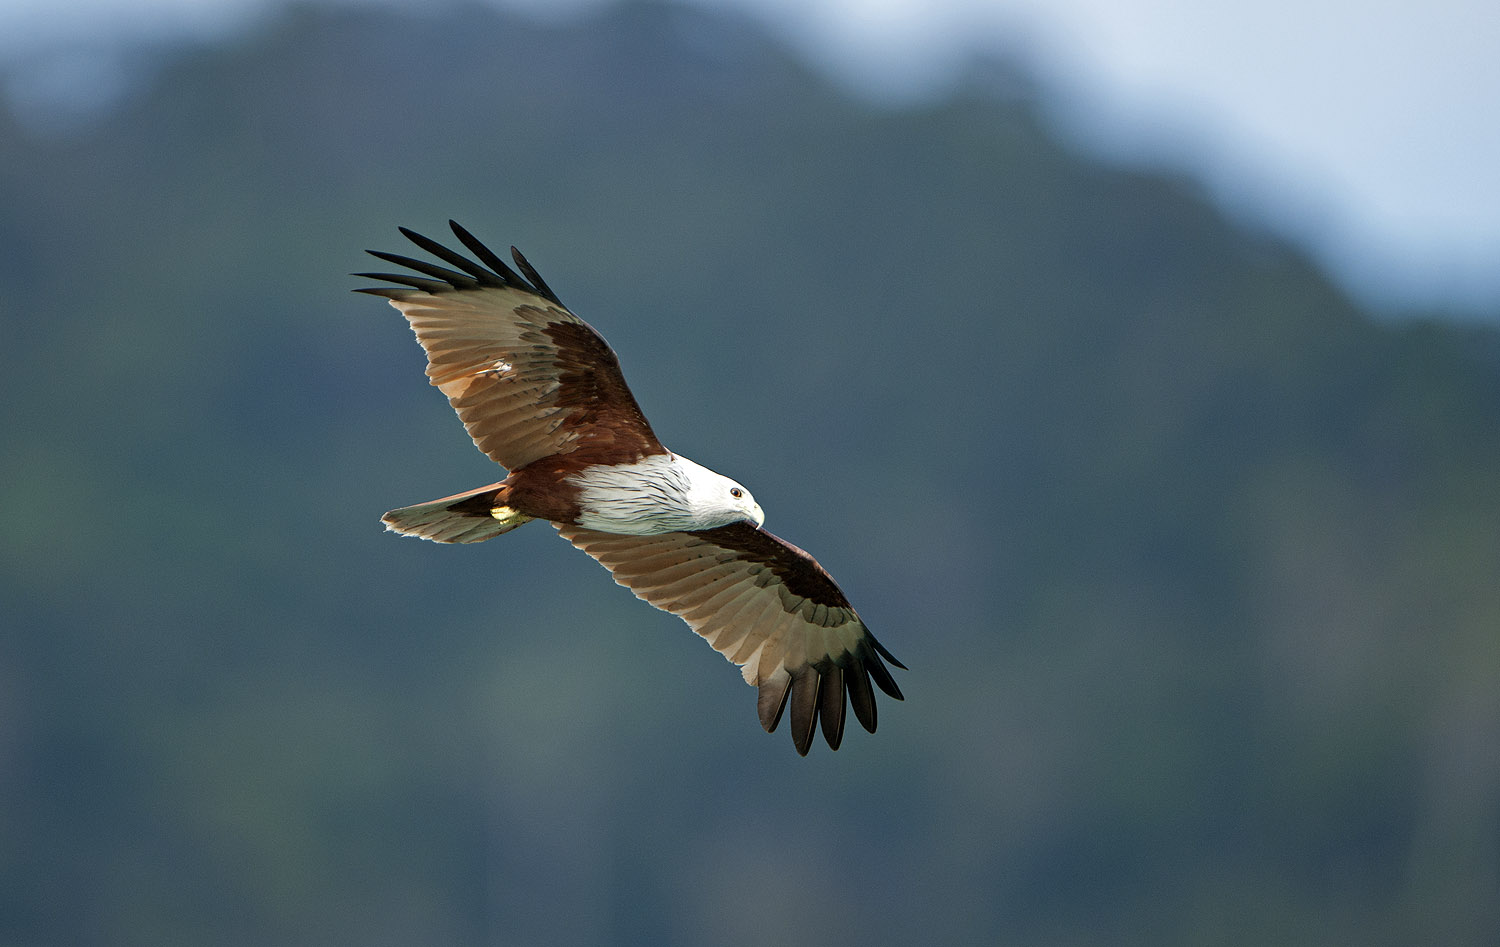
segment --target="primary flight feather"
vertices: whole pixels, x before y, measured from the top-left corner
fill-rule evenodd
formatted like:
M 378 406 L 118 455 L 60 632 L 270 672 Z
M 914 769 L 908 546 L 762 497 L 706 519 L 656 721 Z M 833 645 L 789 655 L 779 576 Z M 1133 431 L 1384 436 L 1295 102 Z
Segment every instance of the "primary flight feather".
M 515 270 L 452 220 L 452 231 L 472 258 L 403 227 L 400 233 L 446 266 L 378 250 L 368 253 L 412 272 L 355 274 L 395 285 L 357 290 L 386 298 L 405 316 L 427 355 L 429 381 L 445 394 L 479 449 L 510 472 L 506 479 L 482 488 L 385 513 L 382 521 L 393 531 L 445 543 L 484 541 L 535 519 L 549 520 L 564 538 L 608 568 L 617 582 L 660 609 L 679 616 L 758 688 L 758 716 L 765 730 L 773 732 L 788 707 L 795 749 L 805 756 L 819 725 L 830 748 L 839 748 L 848 705 L 866 731 L 877 729 L 873 685 L 897 700 L 903 696 L 882 660 L 904 668 L 869 632 L 832 578 L 810 555 L 761 528 L 765 514 L 745 487 L 666 449 L 656 437 L 624 380 L 617 357 L 601 335 L 567 309 L 521 254 L 512 247 Z

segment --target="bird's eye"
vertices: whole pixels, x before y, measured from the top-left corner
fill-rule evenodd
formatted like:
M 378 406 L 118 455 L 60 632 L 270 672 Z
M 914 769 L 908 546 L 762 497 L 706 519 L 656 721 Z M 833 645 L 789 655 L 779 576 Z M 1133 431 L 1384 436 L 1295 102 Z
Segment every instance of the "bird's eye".
M 743 495 L 743 490 L 737 487 L 733 487 L 730 491 L 731 496 L 735 498 L 741 498 Z

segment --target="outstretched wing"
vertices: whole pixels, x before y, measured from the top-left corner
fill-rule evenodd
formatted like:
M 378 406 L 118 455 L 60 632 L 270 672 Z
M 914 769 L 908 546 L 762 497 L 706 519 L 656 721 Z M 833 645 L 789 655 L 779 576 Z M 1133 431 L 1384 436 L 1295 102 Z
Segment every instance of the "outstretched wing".
M 873 734 L 877 720 L 871 681 L 889 696 L 901 700 L 903 696 L 881 658 L 904 670 L 904 666 L 876 641 L 827 572 L 808 553 L 745 521 L 709 530 L 645 536 L 611 534 L 555 523 L 563 537 L 610 569 L 616 581 L 650 604 L 681 617 L 729 661 L 742 666 L 744 679 L 759 688 L 758 713 L 764 729 L 774 731 L 786 707 L 790 704 L 792 737 L 800 755 L 809 752 L 818 720 L 830 748 L 837 749 L 842 738 L 847 696 L 861 725 Z
M 401 232 L 416 245 L 455 269 L 391 253 L 368 251 L 374 256 L 419 274 L 355 273 L 398 285 L 357 290 L 386 298 L 406 317 L 428 357 L 430 382 L 444 392 L 480 451 L 511 471 L 543 457 L 587 449 L 595 463 L 633 463 L 648 455 L 665 452 L 626 385 L 617 357 L 601 335 L 568 310 L 518 251 L 511 253 L 524 279 L 457 223 L 450 221 L 452 231 L 477 261 L 402 227 Z

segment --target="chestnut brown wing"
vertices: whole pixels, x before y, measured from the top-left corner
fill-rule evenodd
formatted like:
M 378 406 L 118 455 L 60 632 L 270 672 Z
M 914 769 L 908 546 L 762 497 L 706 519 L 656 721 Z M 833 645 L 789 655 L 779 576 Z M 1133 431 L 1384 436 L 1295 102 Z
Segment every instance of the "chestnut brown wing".
M 357 290 L 387 298 L 407 319 L 428 357 L 427 376 L 447 397 L 479 449 L 510 471 L 550 455 L 588 449 L 593 463 L 632 463 L 650 454 L 665 453 L 624 380 L 617 357 L 602 336 L 566 308 L 520 253 L 511 248 L 519 275 L 457 223 L 449 223 L 473 259 L 403 227 L 403 235 L 448 266 L 381 251 L 368 252 L 413 273 L 356 273 L 397 285 Z

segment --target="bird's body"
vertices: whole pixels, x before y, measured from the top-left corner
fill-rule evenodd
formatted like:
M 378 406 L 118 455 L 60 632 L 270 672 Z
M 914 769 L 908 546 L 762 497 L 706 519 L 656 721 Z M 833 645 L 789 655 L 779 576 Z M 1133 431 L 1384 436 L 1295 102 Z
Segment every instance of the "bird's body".
M 632 463 L 576 465 L 571 459 L 543 458 L 517 470 L 503 481 L 475 491 L 389 512 L 383 519 L 391 530 L 446 542 L 477 542 L 534 519 L 629 535 L 654 535 L 667 532 L 707 529 L 746 519 L 761 523 L 764 517 L 754 499 L 738 504 L 730 492 L 738 488 L 747 499 L 750 494 L 734 482 L 687 459 L 670 453 L 650 455 Z M 465 524 L 471 530 L 461 539 L 437 534 Z
M 902 696 L 880 658 L 902 667 L 870 634 L 829 575 L 807 553 L 761 529 L 765 514 L 744 486 L 666 449 L 657 439 L 624 382 L 616 356 L 599 334 L 569 311 L 516 250 L 511 251 L 524 279 L 456 223 L 449 224 L 478 262 L 403 228 L 403 235 L 457 270 L 374 250 L 371 254 L 422 274 L 358 274 L 398 285 L 360 290 L 385 297 L 407 318 L 429 358 L 428 376 L 447 396 L 478 447 L 510 472 L 503 482 L 390 512 L 383 517 L 388 529 L 440 542 L 466 543 L 486 540 L 538 518 L 552 523 L 566 539 L 605 565 L 619 582 L 653 605 L 678 615 L 731 661 L 742 666 L 745 680 L 759 688 L 758 716 L 770 732 L 790 706 L 794 743 L 805 755 L 818 722 L 831 748 L 841 743 L 846 694 L 864 728 L 876 730 L 872 683 L 897 700 Z

